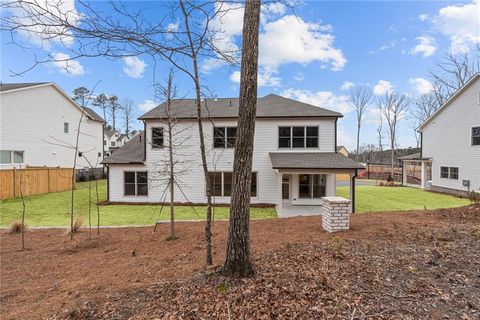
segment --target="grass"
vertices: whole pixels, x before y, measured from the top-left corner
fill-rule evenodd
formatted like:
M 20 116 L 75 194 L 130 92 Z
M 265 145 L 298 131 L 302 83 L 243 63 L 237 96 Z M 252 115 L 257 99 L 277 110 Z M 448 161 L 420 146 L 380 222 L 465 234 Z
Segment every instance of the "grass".
M 470 204 L 469 200 L 446 195 L 433 193 L 414 188 L 402 187 L 356 186 L 357 212 L 393 211 L 444 208 L 458 207 Z M 25 197 L 27 222 L 30 227 L 47 226 L 68 226 L 70 222 L 70 191 Z M 169 220 L 168 208 L 164 208 L 160 213 L 159 206 L 151 205 L 110 205 L 108 206 L 100 206 L 100 220 L 102 226 L 128 225 L 153 225 L 157 218 L 161 220 Z M 22 206 L 20 199 L 8 199 L 0 202 L 0 227 L 9 227 L 12 222 L 20 218 Z M 88 227 L 88 182 L 77 183 L 77 190 L 75 194 L 75 202 L 74 213 L 76 217 L 83 218 L 83 225 Z M 190 220 L 205 219 L 206 213 L 206 207 L 195 207 L 195 212 L 190 206 L 177 206 L 175 210 L 176 220 Z M 251 208 L 251 218 L 273 218 L 277 216 L 274 208 Z M 216 207 L 214 211 L 215 219 L 227 219 L 229 214 L 228 207 Z M 99 181 L 99 188 L 100 200 L 106 200 L 106 180 Z M 337 195 L 349 198 L 349 187 L 337 187 Z M 96 226 L 96 208 L 92 205 L 92 224 Z
M 26 222 L 30 227 L 47 226 L 68 226 L 70 222 L 70 197 L 71 193 L 67 191 L 26 197 Z M 160 214 L 159 206 L 153 205 L 109 205 L 100 207 L 100 221 L 102 226 L 129 225 L 153 225 L 158 217 L 161 220 L 169 220 L 169 212 L 166 206 Z M 22 206 L 20 199 L 8 199 L 0 202 L 0 227 L 9 227 L 11 222 L 20 218 Z M 74 212 L 75 216 L 83 218 L 83 226 L 88 226 L 88 182 L 77 183 L 77 190 L 75 194 L 75 203 Z M 195 207 L 195 212 L 190 206 L 177 206 L 175 210 L 176 220 L 190 220 L 205 219 L 206 213 L 206 207 Z M 274 208 L 252 208 L 251 215 L 252 219 L 265 218 L 273 218 L 277 216 Z M 227 219 L 229 215 L 229 209 L 225 207 L 218 207 L 214 209 L 214 219 Z M 106 180 L 99 181 L 99 197 L 101 201 L 106 200 Z M 96 208 L 92 205 L 92 224 L 97 225 Z M 94 182 L 92 183 L 92 194 L 95 200 Z
M 365 212 L 392 211 L 415 210 L 427 208 L 427 209 L 450 208 L 464 206 L 471 204 L 469 200 L 447 195 L 430 192 L 419 189 L 408 187 L 360 186 L 356 186 L 356 211 L 360 213 Z M 337 187 L 337 195 L 344 197 L 349 198 L 349 187 Z

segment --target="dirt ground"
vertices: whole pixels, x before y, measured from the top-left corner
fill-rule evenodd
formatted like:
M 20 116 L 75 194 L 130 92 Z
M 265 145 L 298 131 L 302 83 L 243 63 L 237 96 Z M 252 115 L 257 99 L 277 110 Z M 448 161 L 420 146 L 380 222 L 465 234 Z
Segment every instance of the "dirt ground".
M 1 273 L 0 310 L 2 319 L 278 319 L 480 319 L 480 207 L 467 207 L 455 209 L 401 213 L 386 213 L 353 215 L 349 232 L 329 234 L 321 230 L 321 217 L 306 217 L 251 221 L 252 252 L 257 273 L 254 278 L 239 280 L 225 279 L 213 268 L 205 269 L 204 223 L 177 222 L 179 240 L 165 241 L 170 226 L 163 225 L 153 234 L 153 228 L 103 229 L 89 241 L 87 231 L 77 234 L 72 242 L 63 230 L 56 229 L 27 232 L 26 237 L 28 250 L 20 251 L 20 235 L 2 232 L 0 245 Z M 220 266 L 224 258 L 227 222 L 216 221 L 214 227 L 214 262 Z

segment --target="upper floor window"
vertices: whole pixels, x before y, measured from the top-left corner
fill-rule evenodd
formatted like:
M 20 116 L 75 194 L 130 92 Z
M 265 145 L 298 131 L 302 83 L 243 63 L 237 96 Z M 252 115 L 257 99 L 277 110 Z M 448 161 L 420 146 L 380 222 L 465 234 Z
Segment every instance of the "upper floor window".
M 457 167 L 453 167 L 441 166 L 440 169 L 440 176 L 441 178 L 458 180 L 459 178 L 459 168 Z
M 294 126 L 290 127 L 279 127 L 279 143 L 278 141 L 279 148 L 318 148 L 319 132 L 318 126 Z
M 475 126 L 477 127 L 472 127 L 471 132 L 471 140 L 472 146 L 476 146 L 480 145 L 480 126 Z
M 232 172 L 209 172 L 209 178 L 212 192 L 212 196 L 221 197 L 230 197 L 232 190 L 232 176 L 233 178 Z M 250 193 L 251 197 L 257 197 L 257 172 L 252 172 Z
M 69 123 L 68 122 L 64 122 L 64 133 L 69 133 Z
M 237 127 L 214 127 L 213 129 L 214 143 L 214 148 L 233 148 L 235 147 L 236 139 L 236 135 Z
M 0 164 L 2 164 L 23 163 L 24 161 L 24 151 L 1 150 L 0 151 Z
M 105 139 L 103 144 L 104 144 L 105 147 L 107 145 L 107 141 Z
M 124 195 L 141 196 L 148 196 L 148 172 L 140 172 L 130 171 L 128 172 L 124 172 Z
M 111 141 L 111 146 L 114 147 L 115 147 L 115 141 Z
M 152 128 L 152 148 L 163 148 L 164 144 L 164 135 L 163 128 L 161 127 L 154 127 L 156 128 Z

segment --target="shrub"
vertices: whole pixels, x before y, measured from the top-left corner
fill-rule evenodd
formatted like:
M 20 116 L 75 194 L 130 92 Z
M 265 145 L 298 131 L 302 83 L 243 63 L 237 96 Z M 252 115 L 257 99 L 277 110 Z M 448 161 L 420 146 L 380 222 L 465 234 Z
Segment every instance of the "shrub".
M 472 204 L 480 205 L 480 193 L 478 193 L 473 190 L 472 191 L 468 193 L 468 197 Z
M 80 229 L 82 225 L 83 221 L 84 220 L 80 217 L 77 217 L 74 219 L 73 228 L 71 231 L 72 233 L 76 233 L 79 232 Z
M 379 181 L 378 184 L 379 186 L 383 186 L 386 184 L 382 181 Z
M 394 181 L 388 181 L 385 185 L 390 187 L 395 186 L 395 185 Z
M 393 176 L 391 175 L 393 174 L 389 174 L 387 178 L 387 182 L 393 182 L 394 180 Z
M 10 233 L 12 233 L 17 234 L 22 232 L 22 226 L 22 222 L 18 220 L 16 220 L 12 222 L 10 228 Z M 26 223 L 23 227 L 24 227 L 24 231 L 27 231 L 27 227 Z
M 79 182 L 83 182 L 87 181 L 86 177 L 82 172 L 82 174 L 78 179 Z

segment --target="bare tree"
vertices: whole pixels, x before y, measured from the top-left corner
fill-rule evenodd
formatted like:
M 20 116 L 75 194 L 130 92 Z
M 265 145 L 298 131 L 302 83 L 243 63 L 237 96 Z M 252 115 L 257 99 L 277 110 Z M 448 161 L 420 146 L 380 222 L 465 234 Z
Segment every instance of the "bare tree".
M 233 169 L 232 189 L 226 258 L 223 270 L 226 275 L 237 277 L 247 277 L 253 275 L 254 271 L 250 255 L 250 241 L 249 230 L 252 164 L 253 155 L 257 98 L 258 47 L 261 0 L 246 0 L 245 7 L 243 25 L 242 57 L 241 66 L 239 110 Z
M 376 110 L 378 110 L 377 115 L 378 113 L 378 124 L 376 129 L 377 133 L 378 145 L 379 150 L 382 154 L 383 150 L 383 119 L 382 112 L 379 105 L 377 105 L 378 109 Z
M 122 103 L 120 107 L 121 116 L 124 124 L 125 129 L 125 133 L 128 137 L 129 136 L 131 124 L 135 117 L 135 108 L 131 99 L 125 99 Z
M 108 98 L 109 104 L 109 109 L 112 120 L 112 127 L 113 131 L 116 131 L 116 118 L 117 114 L 116 114 L 119 107 L 118 98 L 117 96 L 113 95 Z
M 391 177 L 394 178 L 395 152 L 397 145 L 397 131 L 399 122 L 404 119 L 408 110 L 409 105 L 411 101 L 407 95 L 403 94 L 400 95 L 396 93 L 391 92 L 387 93 L 377 101 L 378 108 L 381 110 L 382 114 L 385 119 L 388 126 L 388 131 L 390 143 L 391 151 Z
M 106 122 L 107 120 L 106 109 L 108 101 L 108 97 L 103 93 L 101 93 L 94 98 L 92 102 L 93 105 L 101 109 L 103 113 L 103 118 Z
M 82 103 L 80 104 L 82 107 L 86 107 L 86 99 L 88 99 L 90 94 L 90 92 L 87 88 L 83 87 L 79 87 L 75 89 L 74 90 L 73 92 L 74 96 L 74 100 L 78 103 Z
M 25 202 L 23 189 L 25 184 L 23 177 L 23 170 L 21 166 L 19 167 L 20 177 L 19 182 L 20 196 L 22 204 L 21 228 L 21 230 L 22 250 L 25 250 L 25 232 L 26 227 L 25 223 L 26 213 L 26 206 Z M 15 170 L 14 173 L 15 175 Z M 16 187 L 15 185 L 14 188 Z
M 357 155 L 356 159 L 358 162 L 359 158 L 360 136 L 360 132 L 362 124 L 362 120 L 365 113 L 369 107 L 373 97 L 371 88 L 364 86 L 355 86 L 350 89 L 349 96 L 349 101 L 356 114 L 357 122 L 357 127 L 356 150 Z

